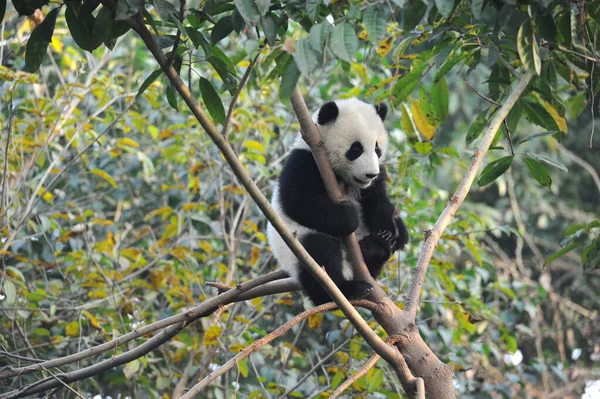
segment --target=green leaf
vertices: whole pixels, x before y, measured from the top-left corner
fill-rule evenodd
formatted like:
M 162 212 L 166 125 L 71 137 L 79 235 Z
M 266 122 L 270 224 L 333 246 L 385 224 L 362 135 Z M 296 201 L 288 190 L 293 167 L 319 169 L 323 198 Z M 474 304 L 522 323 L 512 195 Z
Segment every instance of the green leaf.
M 338 371 L 334 376 L 331 381 L 331 389 L 335 390 L 341 383 L 344 379 L 345 375 L 343 371 Z
M 432 143 L 428 141 L 423 141 L 425 142 L 418 142 L 414 144 L 414 147 L 416 151 L 420 154 L 426 155 L 426 154 L 430 153 L 433 147 Z
M 136 94 L 135 98 L 136 102 L 139 98 L 150 85 L 161 75 L 162 71 L 160 68 L 151 73 L 145 80 L 140 87 L 137 94 Z
M 376 392 L 382 384 L 383 383 L 384 375 L 384 371 L 381 369 L 377 369 L 377 370 L 369 380 L 368 392 Z
M 403 26 L 404 31 L 407 32 L 412 31 L 421 21 L 425 15 L 428 7 L 425 3 L 420 0 L 414 0 L 405 3 L 404 7 Z
M 568 173 L 568 168 L 556 160 L 552 160 L 538 154 L 528 152 L 524 154 L 527 157 L 532 158 L 540 162 L 542 162 L 557 168 L 564 171 Z
M 215 55 L 211 55 L 208 59 L 209 63 L 213 66 L 223 81 L 225 90 L 233 90 L 236 86 L 237 82 L 235 77 L 231 71 L 228 67 L 228 63 L 219 57 Z M 216 47 L 212 49 L 217 49 Z
M 411 71 L 398 80 L 394 87 L 392 91 L 394 98 L 394 102 L 398 104 L 406 99 L 416 88 L 418 86 L 421 75 L 429 65 L 425 63 L 416 67 Z
M 580 241 L 575 241 L 564 247 L 560 249 L 550 256 L 548 257 L 544 263 L 544 267 L 545 266 L 569 252 L 574 249 L 581 245 L 583 243 Z
M 294 54 L 294 59 L 302 75 L 309 75 L 317 66 L 317 60 L 316 56 L 308 39 L 302 39 L 297 41 L 296 42 L 296 51 Z
M 295 62 L 292 60 L 287 66 L 286 70 L 283 74 L 279 90 L 279 96 L 281 100 L 288 99 L 291 95 L 300 77 L 300 72 Z
M 364 11 L 362 20 L 371 43 L 378 45 L 386 33 L 388 12 L 387 5 L 383 4 L 371 5 Z
M 457 54 L 459 53 L 454 53 L 448 57 L 444 63 L 436 73 L 433 80 L 434 85 L 438 83 L 441 78 L 445 76 L 454 66 L 467 55 L 463 53 Z
M 441 121 L 447 120 L 449 109 L 449 93 L 447 84 L 446 79 L 442 77 L 438 82 L 439 83 L 433 85 L 431 89 L 431 104 L 435 112 L 439 117 Z
M 265 16 L 267 12 L 268 12 L 271 5 L 271 0 L 256 0 L 256 5 L 260 16 Z
M 38 336 L 39 337 L 49 337 L 51 333 L 50 334 L 50 330 L 40 327 L 38 327 L 31 330 L 31 333 Z
M 513 160 L 513 156 L 507 156 L 492 162 L 485 167 L 480 176 L 478 182 L 479 187 L 483 187 L 489 184 L 495 180 L 500 176 L 506 172 L 510 166 Z
M 173 4 L 172 4 L 166 0 L 151 0 L 154 7 L 162 22 L 165 23 L 172 21 L 178 20 L 177 16 L 178 12 L 175 8 Z M 170 18 L 173 16 L 175 18 Z
M 65 18 L 71 35 L 78 46 L 84 50 L 91 52 L 97 48 L 101 43 L 100 41 L 95 42 L 92 37 L 92 32 L 95 20 L 95 19 L 91 13 L 84 13 L 80 10 L 79 14 L 77 15 L 73 7 L 67 7 L 65 14 Z
M 103 43 L 110 39 L 110 32 L 111 34 L 113 20 L 112 19 L 112 12 L 106 7 L 102 7 L 97 14 L 92 35 L 96 43 Z
M 36 27 L 32 33 L 26 45 L 25 66 L 24 70 L 27 72 L 33 73 L 38 70 L 46 54 L 47 48 L 51 41 L 54 30 L 57 17 L 60 7 L 58 7 L 51 10 L 47 15 L 41 24 Z
M 592 243 L 585 247 L 582 253 L 581 258 L 583 265 L 590 265 L 596 267 L 600 266 L 600 237 L 596 237 L 592 242 Z
M 542 137 L 552 135 L 559 133 L 559 131 L 547 131 L 545 132 L 538 133 L 531 135 L 530 135 L 522 139 L 518 142 L 519 145 L 536 138 L 538 137 Z
M 277 25 L 274 17 L 272 13 L 266 15 L 262 20 L 262 25 L 263 31 L 268 43 L 271 45 L 275 43 L 277 35 Z
M 542 185 L 546 187 L 550 188 L 552 182 L 551 177 L 546 168 L 538 161 L 532 158 L 525 157 L 525 161 L 530 173 L 535 180 Z
M 140 371 L 142 364 L 140 360 L 136 359 L 132 361 L 128 363 L 127 363 L 123 369 L 124 374 L 127 379 L 131 379 Z
M 487 113 L 483 112 L 478 115 L 478 117 L 470 124 L 466 137 L 466 144 L 469 145 L 476 139 L 479 137 L 482 132 L 487 126 L 488 121 L 487 117 Z
M 569 116 L 571 119 L 575 120 L 579 115 L 585 108 L 588 102 L 587 97 L 588 93 L 585 91 L 580 91 L 580 92 L 570 97 L 566 100 Z
M 441 13 L 443 17 L 448 18 L 451 14 L 454 7 L 454 0 L 435 0 L 435 3 L 437 7 L 439 12 Z
M 321 23 L 314 25 L 310 28 L 309 34 L 309 38 L 311 45 L 315 51 L 320 52 L 318 53 L 323 53 L 329 32 L 330 24 L 326 21 Z
M 216 91 L 210 82 L 205 77 L 201 77 L 199 81 L 202 98 L 210 114 L 215 121 L 220 124 L 224 124 L 226 117 L 224 107 L 222 103 L 221 99 Z
M 235 0 L 234 2 L 237 9 L 240 13 L 248 25 L 255 26 L 259 23 L 261 14 L 260 16 L 259 10 L 255 1 L 253 0 Z
M 16 301 L 17 293 L 16 287 L 14 283 L 8 279 L 5 279 L 3 284 L 3 288 L 4 300 L 1 304 L 5 307 L 13 305 Z
M 32 334 L 42 337 L 50 336 L 51 334 L 51 333 L 48 329 L 39 327 L 38 328 L 34 328 L 31 332 L 32 332 Z
M 237 363 L 240 374 L 245 378 L 247 378 L 249 373 L 248 365 L 247 362 L 247 358 L 243 358 L 242 360 Z
M 210 54 L 210 46 L 208 42 L 202 33 L 198 30 L 188 25 L 185 29 L 188 36 L 191 40 L 195 48 L 202 47 L 205 54 Z
M 177 96 L 174 89 L 173 90 L 170 86 L 166 88 L 166 94 L 168 102 L 171 107 L 177 111 L 178 111 Z
M 335 26 L 332 32 L 329 46 L 334 55 L 341 59 L 349 62 L 353 59 L 358 48 L 358 39 L 352 25 L 344 22 Z
M 534 33 L 533 26 L 533 21 L 527 18 L 521 25 L 519 29 L 517 39 L 518 51 L 521 62 L 527 70 L 536 72 L 539 76 L 541 72 L 541 60 L 537 40 Z
M 230 16 L 225 16 L 218 21 L 214 26 L 211 33 L 211 44 L 213 45 L 217 43 L 224 38 L 226 38 L 233 30 L 233 26 L 232 21 Z
M 529 121 L 546 129 L 550 131 L 558 131 L 560 130 L 554 119 L 550 113 L 541 105 L 535 101 L 527 99 L 523 99 L 525 100 L 518 103 L 521 105 L 526 117 Z
M 306 9 L 306 14 L 309 18 L 311 22 L 314 22 L 316 19 L 319 11 L 319 7 L 321 2 L 321 0 L 307 0 L 305 5 Z

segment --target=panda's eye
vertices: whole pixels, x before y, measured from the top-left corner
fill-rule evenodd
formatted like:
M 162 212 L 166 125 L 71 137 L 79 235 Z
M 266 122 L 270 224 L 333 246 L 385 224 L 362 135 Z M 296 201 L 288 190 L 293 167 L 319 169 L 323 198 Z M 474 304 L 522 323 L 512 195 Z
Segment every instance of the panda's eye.
M 345 155 L 348 160 L 353 161 L 355 160 L 362 155 L 363 151 L 363 147 L 361 143 L 357 141 L 355 141 L 351 146 L 349 150 L 347 151 Z
M 378 142 L 376 142 L 375 152 L 378 158 L 380 158 L 382 154 L 381 150 L 378 145 Z

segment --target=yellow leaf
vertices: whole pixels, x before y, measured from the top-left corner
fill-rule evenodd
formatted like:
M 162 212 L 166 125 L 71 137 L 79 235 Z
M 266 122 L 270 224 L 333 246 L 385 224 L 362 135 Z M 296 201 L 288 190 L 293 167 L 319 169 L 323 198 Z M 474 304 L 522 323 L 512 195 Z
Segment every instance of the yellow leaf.
M 383 58 L 387 56 L 393 45 L 393 37 L 388 37 L 380 42 L 378 46 L 376 51 L 379 56 Z
M 256 236 L 261 242 L 266 243 L 267 240 L 265 234 L 261 232 L 257 232 L 256 235 Z
M 155 210 L 149 213 L 143 220 L 147 221 L 153 218 L 158 215 L 164 214 L 163 219 L 163 220 L 167 218 L 172 212 L 173 214 L 173 209 L 171 207 L 167 206 Z
M 76 337 L 79 336 L 80 330 L 80 325 L 78 321 L 74 321 L 70 323 L 65 327 L 65 332 L 68 336 L 72 337 Z
M 363 40 L 368 41 L 368 36 L 367 31 L 363 29 L 358 35 L 359 39 Z
M 230 351 L 233 353 L 239 353 L 245 346 L 239 343 L 235 343 L 235 344 L 230 345 Z
M 217 325 L 213 325 L 205 332 L 204 339 L 203 341 L 205 346 L 212 346 L 217 344 L 217 339 L 221 334 L 222 329 L 221 327 Z
M 351 69 L 357 73 L 363 81 L 366 81 L 367 79 L 366 69 L 364 65 L 362 64 L 354 63 L 351 65 Z M 353 96 L 355 96 L 360 93 L 360 88 L 355 88 L 351 90 L 355 90 L 358 89 L 358 92 Z
M 121 139 L 117 140 L 117 146 L 121 147 L 126 146 L 137 148 L 139 148 L 139 144 L 135 141 L 133 139 L 127 138 L 119 138 Z
M 424 137 L 430 140 L 434 137 L 435 133 L 435 126 L 429 123 L 422 113 L 419 101 L 413 100 L 411 104 L 411 110 L 414 122 L 417 128 Z
M 256 264 L 260 257 L 260 251 L 258 247 L 253 247 L 251 251 L 251 255 L 250 266 L 254 266 Z
M 556 123 L 562 133 L 566 134 L 568 129 L 567 124 L 565 118 L 560 116 L 556 109 L 548 102 L 544 100 L 542 100 L 543 105 L 544 107 L 552 117 Z
M 124 376 L 128 379 L 132 379 L 135 375 L 136 373 L 140 371 L 141 367 L 141 362 L 137 359 L 134 360 L 126 364 L 123 370 Z
M 317 314 L 310 315 L 308 319 L 309 327 L 313 330 L 317 328 L 322 324 L 323 318 L 323 313 L 317 313 Z
M 266 150 L 264 146 L 259 142 L 255 140 L 248 140 L 244 142 L 244 147 L 258 152 L 264 154 Z
M 117 185 L 115 181 L 109 174 L 104 171 L 100 169 L 94 169 L 89 172 L 100 177 L 107 181 L 113 188 L 117 189 Z
M 182 209 L 185 211 L 190 211 L 196 208 L 197 203 L 188 203 L 184 205 L 183 205 Z
M 63 49 L 63 44 L 59 38 L 55 35 L 52 38 L 50 46 L 51 46 L 51 49 L 58 53 L 62 53 Z
M 240 61 L 238 64 L 239 67 L 248 67 L 250 65 L 250 61 L 246 60 L 242 60 L 244 61 Z
M 207 253 L 212 254 L 214 250 L 212 246 L 209 242 L 205 241 L 201 241 L 199 244 L 200 247 Z
M 84 311 L 83 314 L 87 317 L 88 317 L 90 323 L 92 327 L 98 330 L 100 330 L 102 329 L 97 320 L 90 312 L 86 311 Z

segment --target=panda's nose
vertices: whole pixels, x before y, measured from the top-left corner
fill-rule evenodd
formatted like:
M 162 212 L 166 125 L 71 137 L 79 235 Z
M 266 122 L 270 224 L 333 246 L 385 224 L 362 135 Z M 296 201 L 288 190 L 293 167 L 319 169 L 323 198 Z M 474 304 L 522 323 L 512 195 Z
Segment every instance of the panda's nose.
M 365 174 L 366 177 L 370 179 L 372 179 L 378 176 L 378 174 L 366 173 L 368 174 Z

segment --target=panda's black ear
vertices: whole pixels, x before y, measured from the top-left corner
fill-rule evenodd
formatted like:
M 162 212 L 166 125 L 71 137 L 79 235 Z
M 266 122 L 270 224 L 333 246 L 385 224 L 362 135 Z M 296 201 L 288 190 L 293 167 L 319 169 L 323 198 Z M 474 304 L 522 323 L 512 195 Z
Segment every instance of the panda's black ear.
M 324 125 L 331 122 L 334 122 L 337 118 L 339 114 L 339 110 L 337 104 L 333 101 L 329 101 L 322 106 L 319 111 L 317 121 L 319 125 Z
M 380 117 L 383 122 L 384 122 L 388 112 L 388 108 L 386 104 L 384 103 L 380 103 L 373 106 L 375 107 L 377 113 Z

